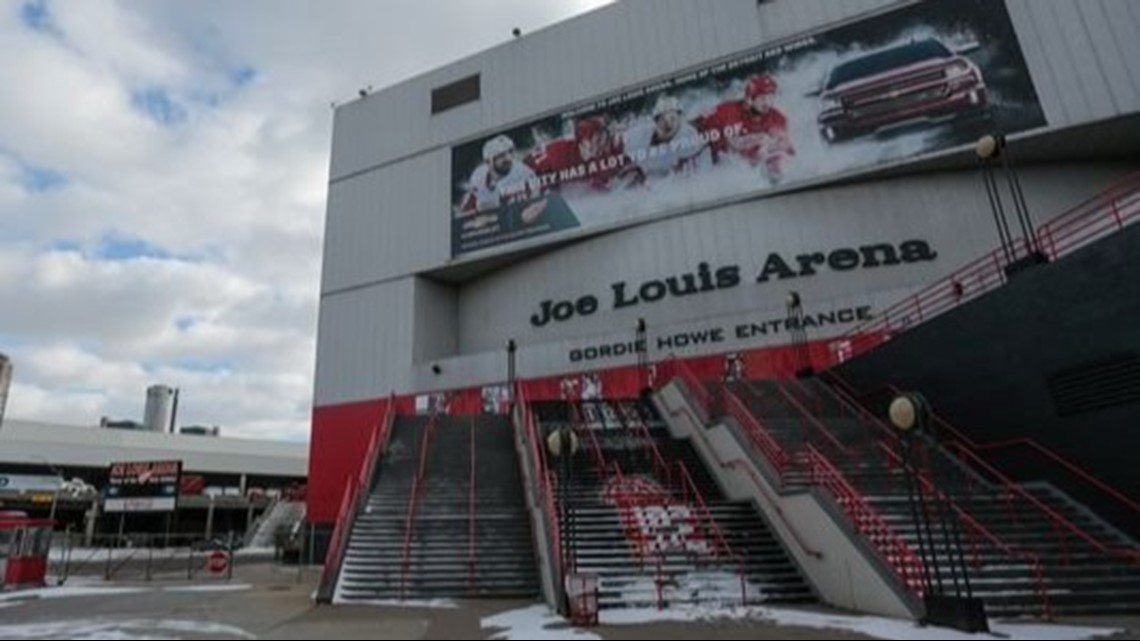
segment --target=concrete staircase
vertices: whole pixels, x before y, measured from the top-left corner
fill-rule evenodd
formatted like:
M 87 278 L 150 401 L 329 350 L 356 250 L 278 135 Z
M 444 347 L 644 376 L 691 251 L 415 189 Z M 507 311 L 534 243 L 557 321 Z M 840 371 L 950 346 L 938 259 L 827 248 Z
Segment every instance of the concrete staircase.
M 395 422 L 387 456 L 378 463 L 376 483 L 355 522 L 349 541 L 337 593 L 337 602 L 404 599 L 533 597 L 539 593 L 533 542 L 509 422 L 504 416 L 439 417 L 434 425 L 427 417 L 401 417 Z M 417 480 L 421 456 L 425 456 L 422 477 Z M 472 512 L 472 468 L 474 472 L 474 508 Z M 413 487 L 420 495 L 413 501 Z
M 651 407 L 639 401 L 585 402 L 580 404 L 534 403 L 541 429 L 548 433 L 570 423 L 575 429 L 582 447 L 565 471 L 552 461 L 552 470 L 562 484 L 556 491 L 563 540 L 577 572 L 598 576 L 600 608 L 663 607 L 685 604 L 732 606 L 748 603 L 799 603 L 813 601 L 812 593 L 782 547 L 751 505 L 727 502 L 689 444 L 673 440 Z M 704 508 L 679 487 L 679 482 L 654 461 L 651 446 L 656 446 L 669 469 L 683 463 L 704 501 Z M 731 553 L 723 549 L 715 531 L 719 531 Z M 595 444 L 607 466 L 598 466 Z
M 275 501 L 270 509 L 257 520 L 256 525 L 247 535 L 245 545 L 250 548 L 273 548 L 280 536 L 287 536 L 296 524 L 304 520 L 306 505 L 301 501 L 288 501 L 283 499 Z
M 927 568 L 950 584 L 952 550 L 962 549 L 966 560 L 967 576 L 974 595 L 983 599 L 990 615 L 1043 615 L 1047 610 L 1062 615 L 1115 614 L 1140 611 L 1140 559 L 1131 563 L 1115 553 L 1107 553 L 1069 528 L 1059 525 L 1055 516 L 1062 517 L 1094 541 L 1105 542 L 1109 548 L 1136 551 L 1136 544 L 1095 514 L 1046 483 L 1021 485 L 1034 501 L 974 471 L 947 450 L 926 439 L 915 443 L 928 477 L 955 505 L 945 511 L 952 526 L 945 531 L 936 527 L 929 537 L 939 566 Z M 783 382 L 761 381 L 734 383 L 728 386 L 787 452 L 795 456 L 808 442 L 822 452 L 900 535 L 919 553 L 919 527 L 913 514 L 904 477 L 890 451 L 898 451 L 887 431 L 861 416 L 829 386 L 815 379 Z M 805 471 L 792 468 L 792 487 L 809 482 Z

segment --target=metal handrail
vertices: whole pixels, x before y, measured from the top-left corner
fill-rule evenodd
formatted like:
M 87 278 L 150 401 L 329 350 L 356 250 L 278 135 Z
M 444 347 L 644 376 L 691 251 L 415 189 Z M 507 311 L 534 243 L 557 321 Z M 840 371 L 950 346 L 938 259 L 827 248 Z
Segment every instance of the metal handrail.
M 672 489 L 674 485 L 671 468 L 665 460 L 645 422 L 638 416 L 631 419 L 623 406 L 619 406 L 618 414 L 623 424 L 629 427 L 632 422 L 632 429 L 646 444 L 653 462 L 655 475 L 665 483 L 667 488 Z
M 470 434 L 470 466 L 469 489 L 469 577 L 468 586 L 469 590 L 473 590 L 475 586 L 475 548 L 476 530 L 475 523 L 476 503 L 475 499 L 476 493 L 476 457 L 475 436 L 476 420 L 472 415 Z
M 1052 619 L 1052 608 L 1044 578 L 1044 564 L 1036 553 L 1028 550 L 1018 549 L 1007 543 L 967 512 L 950 496 L 936 486 L 927 473 L 917 469 L 916 475 L 925 493 L 930 493 L 947 504 L 958 518 L 962 525 L 966 526 L 971 534 L 981 537 L 996 549 L 1013 559 L 1025 562 L 1031 567 L 1036 591 L 1041 599 L 1046 619 Z M 903 466 L 903 457 L 884 443 L 880 443 L 881 447 L 896 466 Z M 980 564 L 975 542 L 973 552 L 976 566 Z
M 1053 524 L 1067 559 L 1068 550 L 1060 530 L 1065 529 L 1103 554 L 1122 559 L 1134 564 L 1140 565 L 1140 549 L 1112 547 L 1077 525 L 1028 492 L 1018 484 L 991 465 L 959 441 L 953 441 L 945 445 L 956 450 L 998 481 L 1004 490 L 1016 495 L 1035 508 Z
M 726 407 L 728 414 L 737 420 L 749 441 L 757 448 L 773 468 L 779 478 L 782 486 L 784 482 L 784 475 L 793 461 L 786 451 L 763 425 L 761 421 L 749 410 L 737 395 L 730 390 L 726 390 Z
M 825 440 L 841 454 L 847 457 L 851 456 L 851 450 L 836 437 L 832 431 L 821 421 L 813 415 L 791 394 L 777 380 L 776 384 L 778 392 L 786 399 L 797 412 L 801 425 L 806 421 L 807 425 L 815 429 L 818 433 L 822 434 Z M 805 428 L 805 434 L 809 431 Z
M 832 344 L 848 345 L 843 354 L 832 353 L 833 365 L 869 350 L 925 321 L 941 314 L 1000 286 L 1006 282 L 1006 247 L 989 252 L 915 293 L 886 308 L 873 319 L 855 327 L 838 338 Z M 1140 174 L 1134 174 L 1042 225 L 1036 233 L 1036 243 L 1051 259 L 1055 260 L 1113 232 L 1118 231 L 1140 219 Z M 1031 244 L 1021 238 L 1013 241 L 1015 260 L 1029 255 Z
M 355 481 L 351 475 L 347 477 L 344 491 L 336 522 L 322 572 L 318 592 L 330 602 L 333 595 L 328 592 L 334 588 L 347 547 L 347 541 L 355 522 L 355 517 L 375 477 L 375 470 L 378 459 L 387 447 L 397 412 L 394 394 L 389 397 L 387 409 L 379 425 L 371 433 L 363 465 L 358 471 Z
M 1140 512 L 1140 506 L 1107 484 L 1095 478 L 1091 474 L 1031 439 L 1017 439 L 981 445 L 937 413 L 932 411 L 931 418 L 937 429 L 951 435 L 952 440 L 944 445 L 961 453 L 958 459 L 999 483 L 1001 488 L 1018 497 L 1033 507 L 1052 523 L 1060 536 L 1060 529 L 1068 530 L 1103 553 L 1140 564 L 1140 550 L 1114 547 L 1106 543 L 1057 512 L 1026 491 L 1022 486 L 981 457 L 980 452 L 987 449 L 998 449 L 1015 445 L 1023 445 L 1040 452 L 1078 477 L 1110 495 L 1131 509 Z M 889 384 L 882 388 L 894 394 L 902 393 L 896 386 Z M 836 374 L 833 379 L 850 391 L 850 385 Z
M 822 552 L 807 545 L 796 527 L 791 523 L 774 497 L 769 495 L 754 469 L 743 459 L 737 459 L 730 461 L 726 461 L 721 458 L 719 452 L 713 447 L 700 427 L 700 423 L 687 407 L 666 408 L 670 415 L 687 414 L 691 422 L 699 428 L 693 431 L 704 444 L 706 449 L 717 464 L 724 468 L 743 469 L 749 477 L 753 484 L 764 496 L 767 501 L 771 504 L 777 515 L 791 534 L 795 542 L 805 553 L 814 558 L 819 559 L 823 558 Z M 774 439 L 765 430 L 758 420 L 753 419 L 758 430 L 774 443 Z M 776 470 L 779 483 L 782 487 L 784 483 L 781 470 Z M 770 459 L 769 464 L 775 466 Z M 750 438 L 751 442 L 756 443 Z M 760 453 L 765 456 L 764 452 Z
M 921 559 L 870 504 L 866 499 L 825 456 L 809 444 L 806 448 L 806 455 L 814 481 L 832 495 L 848 517 L 849 521 L 861 535 L 877 549 L 889 567 L 893 568 L 906 587 L 920 597 L 924 594 L 927 569 Z
M 420 459 L 416 475 L 413 480 L 405 526 L 405 535 L 403 545 L 403 557 L 400 587 L 400 597 L 402 601 L 406 596 L 407 579 L 410 568 L 410 551 L 416 513 L 426 467 L 427 455 L 432 437 L 437 423 L 437 415 L 433 413 L 421 439 Z

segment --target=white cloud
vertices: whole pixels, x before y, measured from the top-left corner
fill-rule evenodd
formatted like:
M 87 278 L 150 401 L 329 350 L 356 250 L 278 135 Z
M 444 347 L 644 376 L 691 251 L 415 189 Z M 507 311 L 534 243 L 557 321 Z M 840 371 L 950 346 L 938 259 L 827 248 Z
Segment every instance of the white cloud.
M 7 411 L 13 417 L 92 424 L 102 415 L 139 419 L 146 386 L 159 381 L 183 388 L 183 422 L 223 425 L 225 434 L 301 440 L 307 436 L 331 120 L 329 101 L 351 97 L 361 85 L 383 86 L 507 39 L 514 25 L 529 31 L 604 3 L 600 0 L 509 0 L 456 3 L 452 0 L 311 2 L 296 0 L 122 2 L 117 0 L 45 1 L 49 29 L 32 29 L 21 19 L 24 2 L 0 4 L 0 85 L 9 88 L 0 104 L 0 348 L 14 358 L 17 373 Z M 166 124 L 139 104 L 149 94 L 153 108 L 179 117 Z M 28 183 L 41 172 L 60 177 L 39 189 Z M 146 256 L 113 261 L 124 252 Z

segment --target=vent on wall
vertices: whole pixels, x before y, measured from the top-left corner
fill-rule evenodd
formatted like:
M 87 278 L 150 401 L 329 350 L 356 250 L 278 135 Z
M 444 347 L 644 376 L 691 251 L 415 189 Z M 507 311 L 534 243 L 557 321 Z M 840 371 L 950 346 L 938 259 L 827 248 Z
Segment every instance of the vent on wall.
M 431 90 L 431 113 L 434 115 L 480 99 L 481 93 L 480 75 L 476 74 Z
M 1133 403 L 1140 403 L 1140 358 L 1135 354 L 1120 355 L 1053 373 L 1047 377 L 1049 391 L 1058 415 L 1070 416 Z

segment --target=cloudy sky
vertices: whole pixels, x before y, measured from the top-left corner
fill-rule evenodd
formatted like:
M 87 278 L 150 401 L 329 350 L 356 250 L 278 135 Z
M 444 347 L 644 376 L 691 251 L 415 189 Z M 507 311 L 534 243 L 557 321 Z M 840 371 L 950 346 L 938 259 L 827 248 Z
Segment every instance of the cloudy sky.
M 222 425 L 226 435 L 295 440 L 307 439 L 331 124 L 330 101 L 348 99 L 363 85 L 382 87 L 506 40 L 515 25 L 528 32 L 605 3 L 601 0 L 0 0 L 0 311 L 0 348 L 17 367 L 6 414 L 11 418 L 93 424 L 103 415 L 141 420 L 145 386 L 160 381 L 183 389 L 180 423 Z

